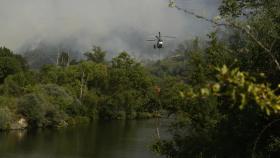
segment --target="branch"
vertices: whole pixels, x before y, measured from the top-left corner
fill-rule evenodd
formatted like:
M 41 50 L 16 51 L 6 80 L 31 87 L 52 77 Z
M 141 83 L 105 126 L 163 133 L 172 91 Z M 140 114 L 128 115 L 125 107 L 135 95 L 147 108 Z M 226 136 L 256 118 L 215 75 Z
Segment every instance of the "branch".
M 170 2 L 170 4 L 169 6 L 177 9 L 177 10 L 185 12 L 185 13 L 196 17 L 196 18 L 204 20 L 213 24 L 217 26 L 219 26 L 230 27 L 238 30 L 244 33 L 248 36 L 260 47 L 267 53 L 268 53 L 276 65 L 277 68 L 280 72 L 280 64 L 279 62 L 272 52 L 270 48 L 267 47 L 260 41 L 247 29 L 233 22 L 228 21 L 225 23 L 220 23 L 216 21 L 205 17 L 197 14 L 193 12 L 186 9 L 184 9 L 176 5 L 175 2 Z
M 278 70 L 280 71 L 280 64 L 279 62 L 272 52 L 270 48 L 267 47 L 252 34 L 249 30 L 244 28 L 240 26 L 235 23 L 232 22 L 231 24 L 230 22 L 228 26 L 230 26 L 239 30 L 245 33 L 258 45 L 266 52 L 268 53 L 276 65 Z
M 280 121 L 280 119 L 276 119 L 278 120 L 275 120 L 266 125 L 259 134 L 256 139 L 254 143 L 251 157 L 254 158 L 256 158 L 256 150 L 257 144 L 259 141 L 264 132 L 274 124 Z

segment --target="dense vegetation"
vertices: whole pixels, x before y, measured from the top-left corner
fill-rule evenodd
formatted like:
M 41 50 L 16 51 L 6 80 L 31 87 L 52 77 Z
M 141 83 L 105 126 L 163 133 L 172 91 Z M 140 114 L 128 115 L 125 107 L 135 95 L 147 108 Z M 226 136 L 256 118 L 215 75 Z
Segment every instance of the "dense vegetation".
M 213 20 L 205 18 L 183 9 L 173 3 L 169 5 L 211 23 L 217 27 L 216 31 L 209 33 L 209 39 L 205 40 L 195 39 L 179 46 L 172 55 L 160 61 L 144 65 L 137 62 L 124 51 L 108 62 L 104 60 L 106 53 L 100 47 L 94 47 L 92 51 L 85 53 L 86 60 L 70 62 L 67 53 L 61 53 L 56 65 L 46 65 L 37 71 L 29 69 L 24 59 L 19 55 L 15 55 L 8 48 L 0 48 L 0 129 L 20 128 L 24 124 L 22 119 L 26 120 L 29 127 L 58 127 L 92 119 L 124 119 L 147 118 L 157 116 L 159 111 L 163 110 L 167 111 L 168 116 L 174 119 L 170 129 L 171 138 L 167 140 L 158 139 L 153 146 L 153 150 L 162 155 L 173 158 L 224 157 L 234 158 L 259 157 L 278 157 L 280 149 L 280 99 L 279 90 L 280 72 L 279 55 L 280 43 L 280 5 L 279 0 L 223 0 L 220 10 L 220 15 Z
M 151 103 L 157 104 L 157 97 L 156 92 L 153 87 L 153 80 L 149 72 L 145 70 L 143 66 L 132 59 L 126 52 L 122 52 L 110 62 L 106 62 L 104 59 L 106 52 L 95 46 L 91 52 L 84 53 L 88 60 L 70 63 L 68 53 L 61 53 L 57 65 L 45 65 L 39 71 L 28 69 L 26 62 L 20 55 L 15 55 L 8 48 L 0 48 L 1 60 L 0 68 L 1 84 L 0 91 L 1 95 L 0 100 L 0 129 L 21 128 L 18 124 L 19 120 L 23 119 L 27 120 L 28 127 L 56 127 L 65 126 L 70 123 L 75 123 L 81 121 L 87 121 L 91 119 L 123 119 L 148 118 L 153 117 L 154 110 L 151 106 Z
M 220 9 L 220 15 L 211 20 L 179 7 L 173 2 L 170 6 L 184 12 L 195 16 L 200 19 L 210 22 L 217 26 L 217 30 L 209 34 L 209 40 L 200 42 L 196 39 L 191 45 L 190 43 L 180 46 L 177 52 L 176 58 L 166 59 L 164 63 L 161 67 L 168 68 L 169 75 L 181 81 L 180 84 L 174 82 L 169 89 L 177 90 L 177 93 L 169 93 L 172 101 L 167 108 L 170 114 L 174 114 L 176 120 L 172 125 L 170 129 L 173 138 L 166 140 L 159 140 L 154 144 L 153 149 L 159 153 L 168 157 L 184 158 L 187 157 L 227 157 L 231 158 L 260 157 L 279 157 L 280 149 L 280 114 L 279 116 L 280 104 L 279 88 L 280 74 L 279 63 L 280 57 L 279 53 L 280 41 L 280 5 L 279 0 L 223 0 Z

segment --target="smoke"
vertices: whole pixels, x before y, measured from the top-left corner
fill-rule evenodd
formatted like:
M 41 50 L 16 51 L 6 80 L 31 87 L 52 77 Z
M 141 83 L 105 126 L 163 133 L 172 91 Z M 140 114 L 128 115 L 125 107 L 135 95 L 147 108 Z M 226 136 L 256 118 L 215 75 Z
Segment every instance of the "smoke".
M 211 25 L 187 15 L 175 9 L 168 8 L 168 0 L 0 0 L 0 45 L 5 46 L 19 53 L 31 49 L 35 49 L 43 43 L 55 47 L 67 47 L 75 51 L 83 52 L 89 49 L 94 45 L 100 46 L 104 49 L 114 54 L 125 50 L 141 57 L 149 56 L 155 52 L 152 47 L 153 43 L 145 41 L 160 31 L 164 34 L 178 37 L 174 40 L 168 40 L 166 50 L 170 50 L 177 44 L 185 40 L 194 38 L 196 36 L 205 36 L 209 31 Z M 217 10 L 220 0 L 177 0 L 177 4 L 194 11 L 205 16 L 212 17 L 217 14 Z

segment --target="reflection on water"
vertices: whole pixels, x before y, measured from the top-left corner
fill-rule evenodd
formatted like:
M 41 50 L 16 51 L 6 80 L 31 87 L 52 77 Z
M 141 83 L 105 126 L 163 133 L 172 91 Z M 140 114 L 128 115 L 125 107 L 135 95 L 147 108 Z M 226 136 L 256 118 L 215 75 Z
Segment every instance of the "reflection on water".
M 155 128 L 155 124 L 154 120 L 142 120 L 140 121 L 97 121 L 89 125 L 85 125 L 79 126 L 56 130 L 43 129 L 35 131 L 18 131 L 4 132 L 0 133 L 0 157 L 11 158 L 152 158 L 157 157 L 149 151 L 148 145 L 154 140 Z M 165 126 L 161 126 L 161 134 L 163 134 L 166 128 Z

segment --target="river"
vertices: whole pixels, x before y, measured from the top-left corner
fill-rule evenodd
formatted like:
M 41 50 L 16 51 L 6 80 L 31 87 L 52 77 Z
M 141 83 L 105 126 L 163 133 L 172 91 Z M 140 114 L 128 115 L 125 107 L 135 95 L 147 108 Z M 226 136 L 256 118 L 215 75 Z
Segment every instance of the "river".
M 3 158 L 159 158 L 155 154 L 150 151 L 149 146 L 155 139 L 155 120 L 131 120 L 129 121 L 96 121 L 87 125 L 82 125 L 60 129 L 42 129 L 34 131 L 20 131 L 0 132 L 0 157 Z M 161 125 L 160 131 L 162 136 L 166 134 L 167 125 Z

